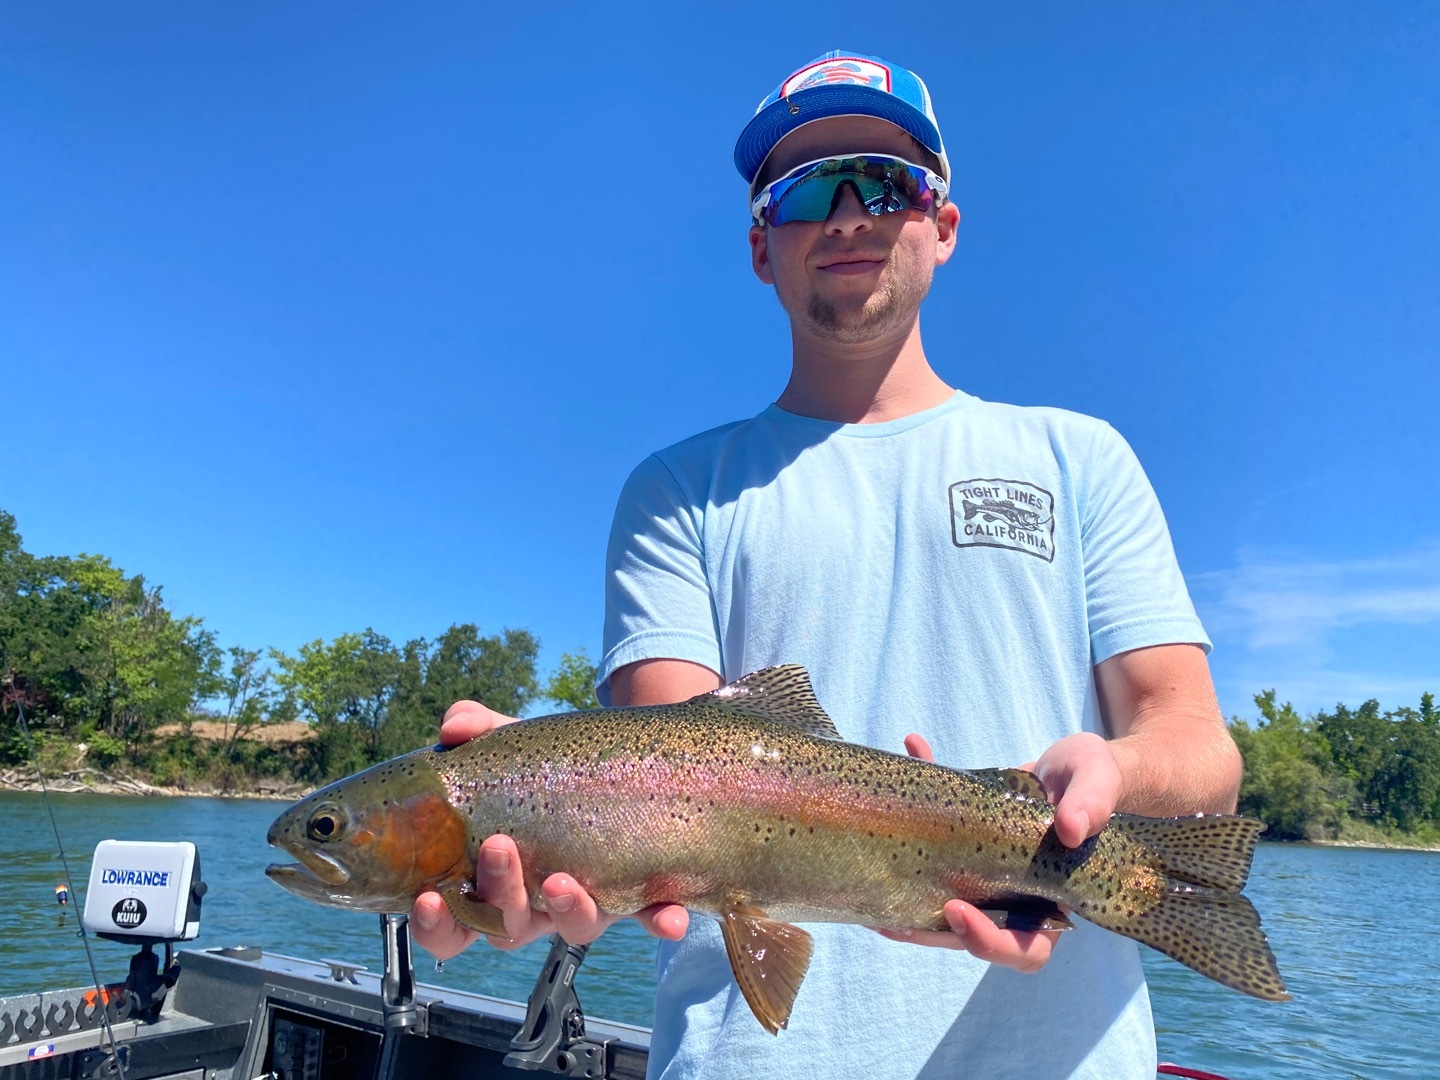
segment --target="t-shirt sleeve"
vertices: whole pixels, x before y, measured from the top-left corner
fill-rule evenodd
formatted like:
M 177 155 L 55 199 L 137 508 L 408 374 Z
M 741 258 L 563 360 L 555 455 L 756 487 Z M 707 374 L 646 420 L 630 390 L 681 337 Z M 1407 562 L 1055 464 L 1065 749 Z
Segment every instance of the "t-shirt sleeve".
M 597 694 L 603 705 L 611 705 L 609 679 L 616 669 L 640 660 L 663 658 L 693 661 L 719 673 L 722 665 L 712 598 L 706 575 L 700 524 L 703 512 L 661 458 L 651 455 L 634 470 L 620 494 L 610 534 L 606 562 L 603 655 L 598 674 Z
M 1129 444 L 1109 425 L 1101 425 L 1088 462 L 1081 515 L 1087 614 L 1093 664 L 1132 649 L 1163 644 L 1194 643 L 1210 652 L 1211 645 L 1193 605 L 1175 555 L 1169 531 L 1153 488 Z

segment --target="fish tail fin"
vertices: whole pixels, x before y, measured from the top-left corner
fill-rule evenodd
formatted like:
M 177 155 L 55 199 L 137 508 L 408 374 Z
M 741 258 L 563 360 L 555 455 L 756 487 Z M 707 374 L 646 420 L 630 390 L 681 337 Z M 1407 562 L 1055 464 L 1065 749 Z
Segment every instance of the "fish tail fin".
M 1260 917 L 1249 900 L 1239 894 L 1220 892 L 1172 881 L 1160 903 L 1149 911 L 1109 919 L 1087 915 L 1092 922 L 1146 944 L 1223 985 L 1266 1001 L 1290 1001 L 1274 955 L 1260 926 Z
M 1256 844 L 1266 825 L 1256 819 L 1231 815 L 1202 815 L 1180 818 L 1150 818 L 1116 814 L 1111 820 L 1110 826 L 1160 857 L 1162 870 L 1169 876 L 1208 888 L 1237 893 L 1248 879 Z
M 1078 910 L 1087 920 L 1134 939 L 1231 988 L 1265 1000 L 1290 1000 L 1254 906 L 1239 893 L 1248 876 L 1255 845 L 1264 823 L 1233 815 L 1170 819 L 1149 819 L 1116 815 L 1110 825 L 1145 846 L 1159 857 L 1162 882 L 1160 902 L 1137 902 L 1121 896 L 1103 905 L 1086 904 Z

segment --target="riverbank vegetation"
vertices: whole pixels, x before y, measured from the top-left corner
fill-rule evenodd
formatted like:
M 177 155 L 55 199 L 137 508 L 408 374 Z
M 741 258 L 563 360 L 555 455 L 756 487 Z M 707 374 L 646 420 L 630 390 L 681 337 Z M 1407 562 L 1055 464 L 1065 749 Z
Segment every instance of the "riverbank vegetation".
M 1261 717 L 1253 723 L 1236 717 L 1229 726 L 1245 761 L 1240 810 L 1268 822 L 1267 838 L 1341 841 L 1360 844 L 1397 843 L 1440 845 L 1440 715 L 1431 692 L 1422 695 L 1418 709 L 1406 707 L 1382 713 L 1378 702 L 1372 699 L 1353 709 L 1342 704 L 1303 718 L 1289 704 L 1279 705 L 1272 689 L 1254 697 Z
M 291 654 L 275 648 L 224 647 L 199 617 L 174 614 L 165 604 L 161 588 L 122 571 L 101 555 L 37 556 L 25 551 L 13 516 L 0 509 L 0 776 L 34 777 L 34 763 L 49 777 L 81 783 L 97 775 L 180 790 L 255 791 L 313 786 L 434 741 L 444 710 L 457 699 L 476 699 L 508 715 L 523 715 L 534 707 L 593 708 L 593 666 L 582 651 L 567 655 L 543 681 L 537 669 L 540 641 L 523 628 L 483 635 L 475 624 L 456 623 L 433 638 L 396 643 L 371 628 L 305 644 Z M 29 722 L 36 762 L 18 720 L 22 708 Z
M 35 772 L 17 716 L 24 707 L 44 775 L 80 787 L 106 775 L 126 784 L 196 791 L 284 793 L 309 788 L 433 741 L 443 712 L 454 700 L 473 698 L 509 715 L 594 706 L 594 666 L 582 651 L 567 655 L 543 680 L 536 668 L 540 642 L 523 628 L 485 635 L 472 623 L 456 623 L 433 638 L 395 643 L 372 628 L 307 643 L 291 654 L 274 648 L 224 647 L 199 618 L 169 611 L 159 587 L 123 572 L 103 556 L 35 556 L 25 552 L 13 517 L 0 509 L 0 782 L 22 783 Z M 1414 708 L 1382 712 L 1376 700 L 1302 717 L 1268 690 L 1255 697 L 1259 717 L 1230 722 L 1246 765 L 1240 810 L 1269 822 L 1271 838 L 1367 843 L 1440 843 L 1440 721 L 1431 693 Z

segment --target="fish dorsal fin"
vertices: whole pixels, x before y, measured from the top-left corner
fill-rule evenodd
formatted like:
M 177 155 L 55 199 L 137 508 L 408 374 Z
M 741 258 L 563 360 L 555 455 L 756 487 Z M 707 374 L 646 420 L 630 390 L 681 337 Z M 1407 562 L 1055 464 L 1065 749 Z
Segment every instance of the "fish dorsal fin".
M 990 769 L 965 770 L 969 775 L 983 782 L 997 786 L 1013 794 L 1045 803 L 1049 801 L 1048 793 L 1039 777 L 1031 772 L 1019 769 Z
M 835 740 L 843 739 L 833 721 L 825 712 L 814 693 L 808 673 L 802 665 L 788 664 L 770 667 L 746 675 L 716 690 L 698 696 L 693 701 L 698 704 L 719 705 L 753 717 L 789 723 L 812 735 Z

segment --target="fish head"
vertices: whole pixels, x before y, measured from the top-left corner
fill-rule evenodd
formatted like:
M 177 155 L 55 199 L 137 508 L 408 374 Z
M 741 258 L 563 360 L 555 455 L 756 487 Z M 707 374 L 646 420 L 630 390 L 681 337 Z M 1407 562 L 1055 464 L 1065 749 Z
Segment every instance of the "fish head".
M 464 816 L 456 809 L 440 779 L 421 751 L 384 763 L 321 788 L 288 808 L 270 827 L 266 841 L 297 859 L 297 863 L 268 865 L 266 875 L 292 893 L 319 904 L 380 913 L 408 913 L 416 895 L 428 889 L 474 879 L 474 851 Z

